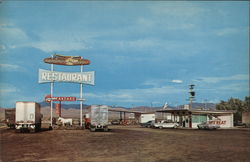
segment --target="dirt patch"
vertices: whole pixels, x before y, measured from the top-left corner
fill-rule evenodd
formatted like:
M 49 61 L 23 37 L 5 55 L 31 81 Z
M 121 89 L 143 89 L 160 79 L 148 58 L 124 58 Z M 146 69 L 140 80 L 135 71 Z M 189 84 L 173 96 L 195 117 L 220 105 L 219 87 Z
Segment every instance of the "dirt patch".
M 111 131 L 107 132 L 91 132 L 88 130 L 54 130 L 50 131 L 45 128 L 40 132 L 31 134 L 29 133 L 15 133 L 14 130 L 1 129 L 1 159 L 3 162 L 18 161 L 66 161 L 106 161 L 132 161 L 139 162 L 150 161 L 155 161 L 159 162 L 164 161 L 248 161 L 250 158 L 250 131 L 238 130 L 219 130 L 213 131 L 195 130 L 173 129 L 162 129 L 141 128 L 138 126 L 111 126 Z

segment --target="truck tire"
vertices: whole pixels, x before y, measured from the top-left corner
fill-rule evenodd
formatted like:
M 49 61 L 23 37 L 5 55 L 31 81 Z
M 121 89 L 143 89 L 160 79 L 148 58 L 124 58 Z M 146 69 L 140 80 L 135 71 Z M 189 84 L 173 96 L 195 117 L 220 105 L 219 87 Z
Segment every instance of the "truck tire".
M 40 129 L 40 124 L 36 124 L 35 127 L 35 132 L 38 132 Z
M 84 129 L 82 130 L 86 129 L 85 125 L 82 125 L 81 129 Z
M 20 133 L 21 131 L 21 129 L 16 129 L 15 131 L 16 133 Z
M 108 128 L 106 128 L 108 127 L 104 128 L 104 132 L 108 132 Z
M 163 127 L 161 126 L 158 128 L 163 129 Z
M 36 132 L 36 128 L 32 129 L 30 129 L 30 133 L 35 133 Z

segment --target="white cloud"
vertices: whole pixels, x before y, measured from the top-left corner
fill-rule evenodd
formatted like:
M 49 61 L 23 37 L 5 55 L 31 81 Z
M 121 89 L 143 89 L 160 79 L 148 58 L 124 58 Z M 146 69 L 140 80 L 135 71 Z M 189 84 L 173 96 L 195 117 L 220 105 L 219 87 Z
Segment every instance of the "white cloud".
M 215 31 L 215 34 L 219 36 L 224 36 L 229 35 L 236 34 L 240 32 L 240 30 L 235 28 L 225 28 L 223 29 L 222 29 Z
M 4 45 L 0 45 L 0 49 L 5 50 L 7 47 Z
M 175 83 L 179 83 L 179 84 L 184 82 L 181 80 L 172 80 L 171 82 Z
M 2 54 L 6 53 L 6 50 L 15 48 L 20 47 L 24 46 L 22 45 L 24 44 L 30 41 L 30 40 L 26 33 L 21 29 L 17 27 L 11 25 L 7 25 L 4 24 L 0 25 L 0 38 L 1 36 L 0 45 L 0 49 L 2 49 Z
M 194 3 L 186 2 L 169 2 L 167 3 L 162 3 L 158 5 L 154 5 L 150 7 L 151 11 L 155 14 L 159 15 L 181 17 L 191 17 L 198 16 L 207 10 L 203 8 L 202 8 L 197 5 L 192 4 Z
M 80 50 L 84 49 L 91 48 L 86 42 L 85 40 L 90 38 L 90 37 L 95 35 L 93 35 L 84 33 L 76 31 L 69 32 L 63 31 L 51 31 L 41 32 L 37 35 L 38 39 L 34 40 L 26 34 L 27 33 L 20 28 L 19 28 L 13 25 L 12 26 L 2 25 L 0 27 L 0 34 L 2 42 L 1 41 L 0 47 L 3 51 L 6 50 L 13 48 L 26 47 L 34 47 L 46 52 L 52 52 L 63 51 L 63 52 L 76 50 Z
M 0 92 L 1 96 L 4 95 L 11 93 L 17 92 L 20 90 L 18 89 L 14 86 L 14 85 L 6 83 L 0 83 Z
M 18 65 L 8 64 L 0 64 L 0 67 L 1 71 L 22 71 L 23 69 L 24 68 Z
M 139 89 L 121 89 L 115 90 L 108 92 L 98 93 L 92 94 L 94 93 L 89 93 L 85 94 L 86 96 L 86 98 L 92 98 L 101 100 L 104 102 L 112 102 L 131 103 L 141 103 L 139 102 L 147 103 L 150 101 L 154 100 L 156 102 L 165 96 L 173 94 L 177 94 L 186 92 L 186 90 L 174 87 L 168 86 L 161 86 L 163 87 L 158 87 Z
M 150 86 L 155 87 L 161 87 L 169 84 L 170 83 L 175 83 L 179 84 L 183 83 L 183 80 L 176 80 L 162 79 L 151 79 L 153 80 L 148 80 L 142 83 L 142 85 Z
M 155 22 L 151 19 L 146 18 L 142 17 L 144 18 L 140 17 L 142 18 L 138 18 L 137 23 L 138 25 L 143 26 L 147 28 L 153 27 L 155 24 Z
M 15 27 L 0 26 L 0 35 L 4 41 L 13 42 L 24 40 L 28 40 L 28 37 L 24 31 L 19 28 Z
M 230 81 L 249 80 L 249 75 L 245 74 L 238 74 L 236 75 L 224 77 L 202 77 L 198 80 L 195 81 L 210 83 L 217 83 L 223 81 Z
M 243 83 L 244 84 L 240 83 L 231 83 L 233 84 L 229 84 L 218 87 L 218 91 L 219 89 L 221 93 L 222 92 L 228 93 L 229 91 L 232 92 L 249 92 L 250 88 L 249 90 L 249 84 Z
M 31 46 L 39 49 L 46 52 L 64 52 L 78 50 L 86 49 L 88 48 L 84 43 L 78 42 L 59 41 L 51 41 L 47 40 L 49 41 L 40 41 L 32 43 L 31 42 Z
M 91 48 L 90 45 L 88 45 L 86 40 L 88 40 L 93 37 L 96 36 L 92 33 L 88 33 L 77 31 L 55 30 L 57 31 L 49 30 L 51 31 L 46 31 L 42 32 L 37 35 L 39 37 L 39 41 L 35 41 L 30 43 L 30 45 L 34 47 L 42 50 L 46 52 L 56 52 L 61 51 L 65 52 L 70 51 L 79 50 Z

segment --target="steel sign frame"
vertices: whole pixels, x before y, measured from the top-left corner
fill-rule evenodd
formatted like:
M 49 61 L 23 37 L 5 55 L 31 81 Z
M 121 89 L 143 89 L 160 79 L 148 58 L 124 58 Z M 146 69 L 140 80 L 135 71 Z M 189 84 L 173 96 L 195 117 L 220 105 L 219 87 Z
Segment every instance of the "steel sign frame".
M 57 54 L 53 55 L 49 58 L 45 58 L 43 62 L 47 63 L 51 65 L 51 70 L 49 71 L 50 70 L 39 69 L 39 83 L 50 83 L 50 95 L 46 96 L 48 99 L 52 99 L 50 101 L 50 106 L 51 112 L 50 117 L 51 115 L 50 123 L 50 127 L 52 130 L 53 122 L 53 102 L 56 97 L 53 97 L 53 93 L 54 85 L 55 82 L 62 82 L 79 83 L 80 85 L 80 98 L 79 98 L 75 100 L 80 101 L 80 125 L 82 128 L 83 124 L 82 119 L 83 113 L 82 109 L 83 107 L 83 101 L 86 101 L 83 97 L 83 84 L 85 84 L 94 85 L 95 75 L 95 71 L 85 72 L 83 72 L 83 65 L 88 65 L 90 64 L 90 60 L 84 59 L 80 56 L 68 56 L 56 55 Z M 80 65 L 80 72 L 60 72 L 54 71 L 54 64 L 61 65 Z
M 94 83 L 95 77 L 95 71 L 85 72 L 64 72 L 52 71 L 41 69 L 39 69 L 39 83 L 59 82 L 64 82 L 79 83 L 92 85 L 96 84 Z

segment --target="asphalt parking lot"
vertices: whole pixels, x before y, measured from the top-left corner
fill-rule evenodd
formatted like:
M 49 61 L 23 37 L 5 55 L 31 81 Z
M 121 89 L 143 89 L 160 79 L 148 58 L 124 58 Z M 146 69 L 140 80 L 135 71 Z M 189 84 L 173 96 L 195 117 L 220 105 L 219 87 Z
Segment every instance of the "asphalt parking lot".
M 234 162 L 237 161 L 242 162 L 250 160 L 250 131 L 239 129 L 222 129 L 213 131 L 193 129 L 162 129 L 142 128 L 138 126 L 110 126 L 110 132 L 91 132 L 88 130 L 54 130 L 50 131 L 45 128 L 41 131 L 37 133 L 15 133 L 15 131 L 4 128 L 0 128 L 1 136 L 1 162 L 24 161 L 22 162 L 39 161 L 67 162 L 70 161 L 95 161 L 130 162 L 142 162 L 187 161 L 230 161 Z

